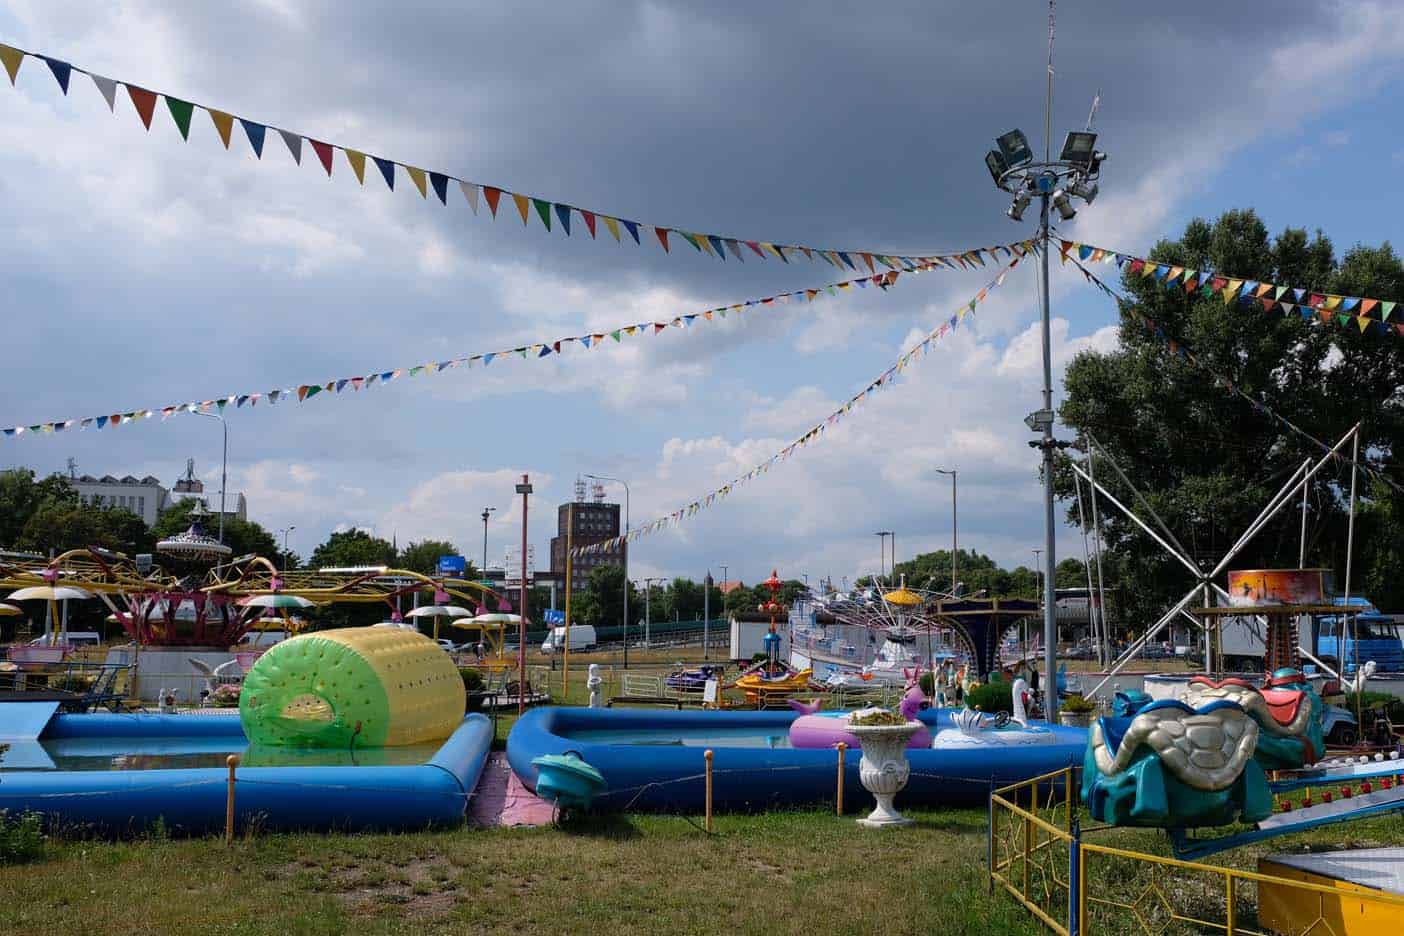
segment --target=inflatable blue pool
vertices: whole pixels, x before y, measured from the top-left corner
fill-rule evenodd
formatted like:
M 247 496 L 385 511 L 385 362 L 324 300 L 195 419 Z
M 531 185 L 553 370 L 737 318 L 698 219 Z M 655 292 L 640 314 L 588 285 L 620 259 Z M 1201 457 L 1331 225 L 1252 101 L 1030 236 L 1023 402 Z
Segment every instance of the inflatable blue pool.
M 40 812 L 48 821 L 78 825 L 117 834 L 146 831 L 159 820 L 173 833 L 201 833 L 224 826 L 228 775 L 225 758 L 233 752 L 243 760 L 236 773 L 236 823 L 239 829 L 252 822 L 271 829 L 408 830 L 459 823 L 481 774 L 494 736 L 491 723 L 483 714 L 469 714 L 447 740 L 427 746 L 319 751 L 250 748 L 238 716 L 206 714 L 95 714 L 54 714 L 27 740 L 7 739 L 8 748 L 0 758 L 0 810 Z M 19 714 L 16 706 L 0 705 L 0 719 Z
M 607 784 L 593 808 L 606 811 L 700 811 L 704 793 L 704 749 L 714 750 L 713 804 L 719 810 L 742 811 L 833 802 L 836 788 L 836 750 L 790 748 L 789 729 L 796 713 L 767 711 L 671 711 L 553 707 L 530 710 L 515 724 L 506 745 L 511 768 L 534 791 L 538 773 L 533 758 L 574 751 L 602 774 Z M 916 749 L 907 751 L 912 770 L 908 786 L 899 796 L 900 804 L 953 805 L 985 804 L 991 788 L 1081 763 L 1087 740 L 1086 729 L 1038 726 L 1039 744 L 973 744 L 957 749 Z M 845 799 L 853 808 L 868 799 L 859 782 L 859 752 L 851 751 L 846 760 Z M 933 732 L 952 728 L 948 711 L 931 709 L 920 714 Z

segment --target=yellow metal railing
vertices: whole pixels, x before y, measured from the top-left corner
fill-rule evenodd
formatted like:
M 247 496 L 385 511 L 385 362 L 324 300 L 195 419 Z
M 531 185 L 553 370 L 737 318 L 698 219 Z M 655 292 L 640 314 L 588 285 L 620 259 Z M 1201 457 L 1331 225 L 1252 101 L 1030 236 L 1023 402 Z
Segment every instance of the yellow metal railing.
M 1231 936 L 1296 936 L 1309 933 L 1334 934 L 1363 931 L 1347 927 L 1344 915 L 1364 916 L 1371 913 L 1404 922 L 1404 898 L 1380 892 L 1342 888 L 1230 868 L 1185 861 L 1083 842 L 1079 844 L 1078 934 L 1105 933 L 1219 932 Z M 1287 910 L 1268 921 L 1262 899 L 1264 888 L 1274 894 L 1273 903 L 1283 905 Z M 1342 900 L 1360 905 L 1343 913 Z
M 1224 933 L 1228 936 L 1304 936 L 1310 934 L 1398 933 L 1404 917 L 1404 897 L 1344 885 L 1335 886 L 1141 853 L 1122 848 L 1084 842 L 1076 817 L 1078 791 L 1073 767 L 993 790 L 990 797 L 989 872 L 991 890 L 997 883 L 1054 932 L 1063 936 L 1106 934 Z M 1384 930 L 1369 923 L 1374 920 L 1386 921 Z
M 993 790 L 990 799 L 990 870 L 991 886 L 997 883 L 1055 932 L 1067 936 L 1071 891 L 1071 863 L 1073 835 L 1074 773 L 1071 767 Z

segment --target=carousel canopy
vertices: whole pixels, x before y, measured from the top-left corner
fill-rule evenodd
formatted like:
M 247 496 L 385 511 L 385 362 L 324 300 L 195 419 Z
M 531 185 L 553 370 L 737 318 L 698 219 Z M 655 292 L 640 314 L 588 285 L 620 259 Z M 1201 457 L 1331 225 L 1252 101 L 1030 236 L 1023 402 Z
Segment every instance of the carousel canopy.
M 157 551 L 174 558 L 197 562 L 207 562 L 226 558 L 232 555 L 232 549 L 205 533 L 198 523 L 193 523 L 186 531 L 159 541 L 156 547 Z

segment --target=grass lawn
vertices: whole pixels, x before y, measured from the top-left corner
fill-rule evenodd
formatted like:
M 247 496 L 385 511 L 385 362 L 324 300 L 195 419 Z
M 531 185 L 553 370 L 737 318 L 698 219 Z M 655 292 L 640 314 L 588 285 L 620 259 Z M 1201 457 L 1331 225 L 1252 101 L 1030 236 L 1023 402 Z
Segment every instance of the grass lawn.
M 323 934 L 600 933 L 934 933 L 1033 934 L 1045 931 L 1008 896 L 986 891 L 986 812 L 967 810 L 911 810 L 919 825 L 908 830 L 876 832 L 858 828 L 851 818 L 813 810 L 718 818 L 710 838 L 681 816 L 590 817 L 564 830 L 461 830 L 397 835 L 263 835 L 241 838 L 228 850 L 219 839 L 51 842 L 43 861 L 0 869 L 0 931 L 30 934 Z M 1404 843 L 1404 822 L 1394 817 L 1327 829 L 1235 854 L 1234 865 L 1251 868 L 1258 854 L 1313 846 Z M 1094 840 L 1164 854 L 1164 838 L 1153 831 L 1113 830 Z M 1096 887 L 1133 891 L 1144 876 L 1123 868 L 1099 873 Z

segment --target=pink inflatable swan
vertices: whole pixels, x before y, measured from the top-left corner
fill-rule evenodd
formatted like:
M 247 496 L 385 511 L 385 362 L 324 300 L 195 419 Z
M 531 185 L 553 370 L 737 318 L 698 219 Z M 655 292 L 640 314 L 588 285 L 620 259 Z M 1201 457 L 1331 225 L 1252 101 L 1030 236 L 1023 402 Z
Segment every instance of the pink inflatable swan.
M 792 700 L 788 704 L 800 714 L 792 723 L 789 732 L 790 744 L 796 748 L 831 748 L 844 741 L 850 749 L 858 749 L 860 745 L 857 738 L 847 729 L 848 721 L 853 713 L 846 712 L 827 715 L 817 713 L 821 704 L 817 701 L 808 703 Z M 899 713 L 909 721 L 916 720 L 925 698 L 916 679 L 909 672 L 906 692 L 898 707 Z M 933 741 L 928 729 L 924 727 L 912 735 L 907 748 L 929 748 Z

